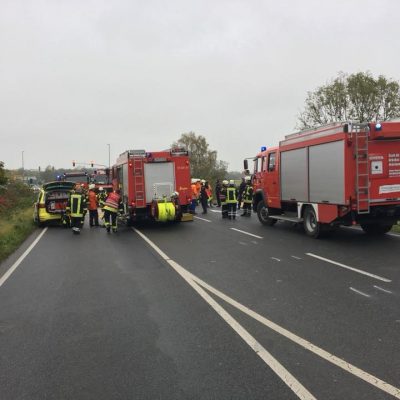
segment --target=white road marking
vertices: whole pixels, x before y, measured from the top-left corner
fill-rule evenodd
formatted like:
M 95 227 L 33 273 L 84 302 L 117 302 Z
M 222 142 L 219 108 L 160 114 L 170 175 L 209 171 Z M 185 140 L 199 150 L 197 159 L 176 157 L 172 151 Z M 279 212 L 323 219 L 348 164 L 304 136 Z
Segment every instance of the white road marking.
M 304 253 L 307 255 L 321 260 L 338 266 L 359 273 L 370 277 L 384 282 L 392 282 L 391 280 L 371 273 L 340 263 L 311 253 Z
M 365 297 L 366 297 L 370 298 L 371 296 L 367 294 L 352 287 L 349 287 L 349 289 L 356 293 L 357 293 Z
M 221 213 L 221 210 L 211 210 L 211 209 L 208 211 L 216 213 Z
M 247 243 L 239 241 L 238 243 L 241 244 L 239 245 L 247 246 Z
M 298 336 L 268 319 L 255 312 L 214 288 L 194 275 L 189 273 L 193 280 L 201 286 L 226 302 L 274 331 L 313 353 L 327 361 L 339 367 L 349 373 L 359 378 L 398 399 L 400 399 L 400 388 L 395 387 L 363 370 L 332 354 L 304 339 Z
M 195 216 L 193 217 L 196 219 L 197 219 L 207 222 L 212 222 L 212 221 L 207 219 Z
M 279 258 L 271 257 L 272 260 L 279 261 L 280 263 L 281 260 Z
M 281 364 L 244 328 L 222 307 L 198 284 L 193 280 L 191 273 L 182 267 L 177 263 L 171 259 L 166 259 L 169 265 L 196 291 L 225 321 L 248 345 L 283 381 L 301 400 L 317 400 L 285 367 Z M 134 227 L 133 230 L 149 244 L 163 258 L 164 253 L 149 239 Z
M 302 260 L 302 258 L 295 256 L 292 255 L 291 257 L 297 260 Z
M 392 291 L 385 289 L 375 285 L 373 285 L 373 287 L 383 292 L 390 294 L 392 294 Z
M 257 235 L 244 231 L 234 228 L 229 228 L 232 230 L 245 234 L 250 236 L 255 237 L 259 239 L 262 239 L 263 237 Z
M 140 236 L 164 259 L 172 266 L 171 263 L 177 267 L 185 275 L 185 279 L 191 284 L 196 283 L 202 287 L 249 316 L 253 318 L 272 330 L 325 360 L 335 365 L 349 373 L 359 378 L 381 390 L 400 400 L 400 388 L 395 387 L 384 381 L 332 354 L 304 339 L 298 336 L 239 303 L 223 293 L 219 291 L 168 258 L 163 258 L 167 256 L 154 243 L 138 230 L 134 228 L 132 229 Z
M 46 232 L 48 228 L 47 227 L 43 229 L 43 230 L 33 242 L 18 259 L 6 272 L 0 279 L 0 288 L 6 281 L 22 262 L 35 246 Z

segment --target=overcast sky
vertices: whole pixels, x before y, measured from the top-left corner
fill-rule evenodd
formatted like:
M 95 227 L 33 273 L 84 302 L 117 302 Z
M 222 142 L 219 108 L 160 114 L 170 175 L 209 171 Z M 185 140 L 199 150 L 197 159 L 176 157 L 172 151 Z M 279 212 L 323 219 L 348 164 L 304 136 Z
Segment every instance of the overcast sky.
M 243 157 L 253 156 L 261 146 L 275 145 L 284 135 L 294 131 L 298 114 L 302 110 L 307 93 L 337 76 L 340 71 L 349 73 L 370 71 L 374 76 L 382 74 L 396 80 L 400 79 L 399 31 L 400 0 L 301 0 L 227 0 L 142 0 L 32 0 L 0 0 L 0 159 L 11 169 L 21 167 L 23 150 L 26 169 L 49 165 L 70 168 L 72 160 L 108 164 L 108 144 L 111 144 L 111 164 L 125 149 L 144 149 L 154 151 L 165 149 L 184 132 L 193 131 L 206 137 L 211 148 L 218 151 L 218 158 L 229 162 L 229 170 L 241 170 Z

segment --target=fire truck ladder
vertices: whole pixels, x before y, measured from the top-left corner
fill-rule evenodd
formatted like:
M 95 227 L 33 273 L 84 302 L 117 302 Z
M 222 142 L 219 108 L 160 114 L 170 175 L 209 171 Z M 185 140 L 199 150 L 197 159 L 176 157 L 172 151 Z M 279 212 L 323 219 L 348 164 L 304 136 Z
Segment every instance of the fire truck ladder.
M 369 131 L 369 127 L 355 126 L 355 149 L 356 171 L 356 180 L 357 202 L 357 214 L 366 214 L 370 213 L 370 200 L 369 177 L 369 157 L 368 153 Z
M 134 186 L 136 196 L 135 200 L 136 204 L 136 207 L 146 207 L 145 201 L 144 190 L 144 172 L 143 157 L 139 156 L 134 156 L 133 159 Z

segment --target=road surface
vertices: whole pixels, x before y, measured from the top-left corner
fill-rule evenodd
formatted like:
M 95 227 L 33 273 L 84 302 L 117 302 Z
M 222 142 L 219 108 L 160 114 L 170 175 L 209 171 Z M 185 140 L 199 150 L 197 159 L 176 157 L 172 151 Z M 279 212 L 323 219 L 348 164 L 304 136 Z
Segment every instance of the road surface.
M 313 240 L 289 223 L 278 223 L 273 227 L 263 227 L 254 216 L 233 221 L 222 220 L 218 208 L 212 208 L 206 215 L 198 214 L 193 222 L 165 226 L 143 225 L 132 228 L 122 227 L 117 234 L 107 234 L 105 229 L 85 226 L 79 237 L 62 228 L 52 227 L 37 230 L 17 252 L 0 267 L 0 400 L 25 399 L 136 399 L 344 399 L 371 400 L 400 398 L 400 237 L 393 235 L 373 239 L 357 229 L 343 228 L 329 239 Z

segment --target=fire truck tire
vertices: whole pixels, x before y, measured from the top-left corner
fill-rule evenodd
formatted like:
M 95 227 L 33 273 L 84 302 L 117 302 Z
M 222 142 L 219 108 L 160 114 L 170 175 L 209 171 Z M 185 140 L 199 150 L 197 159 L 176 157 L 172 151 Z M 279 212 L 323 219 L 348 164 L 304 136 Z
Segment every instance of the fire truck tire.
M 272 226 L 278 221 L 269 217 L 270 213 L 270 212 L 268 208 L 263 201 L 260 201 L 257 205 L 257 215 L 260 222 L 264 225 L 268 226 Z
M 323 228 L 322 224 L 318 222 L 316 214 L 314 208 L 310 206 L 307 206 L 304 212 L 304 217 L 303 221 L 304 229 L 306 233 L 309 237 L 316 238 L 317 238 L 321 237 L 323 232 Z
M 385 234 L 391 230 L 393 225 L 394 224 L 392 224 L 391 224 L 369 223 L 371 224 L 360 224 L 362 229 L 366 234 L 373 235 L 381 235 Z

